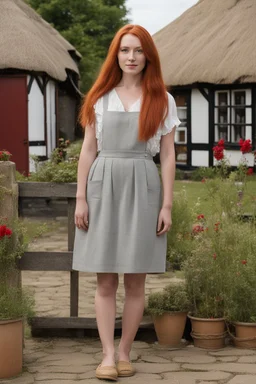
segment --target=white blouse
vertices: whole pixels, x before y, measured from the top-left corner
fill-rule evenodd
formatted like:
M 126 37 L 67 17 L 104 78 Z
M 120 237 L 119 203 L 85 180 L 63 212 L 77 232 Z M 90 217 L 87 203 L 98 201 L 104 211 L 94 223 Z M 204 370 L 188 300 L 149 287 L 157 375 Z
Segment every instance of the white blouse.
M 147 141 L 147 151 L 154 157 L 160 150 L 160 144 L 161 136 L 170 133 L 175 126 L 178 127 L 181 123 L 177 115 L 177 110 L 175 101 L 172 95 L 167 92 L 168 96 L 169 109 L 168 114 L 164 122 L 163 126 L 159 127 L 155 135 Z M 95 108 L 96 122 L 96 134 L 98 150 L 99 152 L 102 148 L 102 140 L 103 120 L 103 97 L 99 98 L 94 107 Z M 109 92 L 108 107 L 108 111 L 112 111 L 125 112 L 124 107 L 115 89 L 114 89 Z M 139 112 L 141 104 L 141 97 L 131 106 L 128 112 Z

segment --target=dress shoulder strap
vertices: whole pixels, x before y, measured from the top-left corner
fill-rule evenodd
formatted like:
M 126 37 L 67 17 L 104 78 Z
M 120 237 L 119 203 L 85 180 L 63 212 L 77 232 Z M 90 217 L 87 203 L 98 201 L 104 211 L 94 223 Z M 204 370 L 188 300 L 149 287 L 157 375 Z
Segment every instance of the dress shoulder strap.
M 103 112 L 106 112 L 108 109 L 108 103 L 109 97 L 109 93 L 106 93 L 103 97 Z

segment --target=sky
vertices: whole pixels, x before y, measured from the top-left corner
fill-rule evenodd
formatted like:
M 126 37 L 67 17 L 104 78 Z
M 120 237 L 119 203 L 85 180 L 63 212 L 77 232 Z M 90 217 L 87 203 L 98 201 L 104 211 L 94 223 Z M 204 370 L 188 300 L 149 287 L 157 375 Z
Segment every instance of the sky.
M 178 17 L 185 11 L 192 6 L 198 2 L 198 0 L 127 0 L 126 2 L 127 8 L 131 10 L 129 17 L 134 24 L 138 24 L 142 26 L 148 30 L 150 34 L 154 34 L 168 24 Z

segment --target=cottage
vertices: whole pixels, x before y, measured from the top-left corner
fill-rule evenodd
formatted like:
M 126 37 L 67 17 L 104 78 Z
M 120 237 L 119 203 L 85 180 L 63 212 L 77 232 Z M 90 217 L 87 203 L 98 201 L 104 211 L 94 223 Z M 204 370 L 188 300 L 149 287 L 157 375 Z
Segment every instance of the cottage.
M 255 45 L 256 31 L 255 17 L 256 13 L 256 0 L 199 0 L 196 4 L 185 12 L 177 19 L 155 34 L 153 37 L 160 54 L 164 79 L 166 84 L 176 100 L 179 116 L 182 122 L 176 132 L 176 157 L 177 163 L 180 167 L 188 168 L 202 166 L 212 166 L 214 161 L 212 148 L 219 139 L 224 139 L 226 143 L 226 152 L 232 166 L 236 166 L 240 160 L 239 139 L 250 139 L 255 149 L 256 143 L 256 53 Z M 254 158 L 252 154 L 248 154 L 249 165 L 254 167 Z
M 0 25 L 0 149 L 8 149 L 13 155 L 12 159 L 16 164 L 18 170 L 26 174 L 32 170 L 32 164 L 29 160 L 32 154 L 46 159 L 55 147 L 59 136 L 63 136 L 72 140 L 75 134 L 77 105 L 80 98 L 78 86 L 79 73 L 77 65 L 81 57 L 74 47 L 67 41 L 49 24 L 40 17 L 37 13 L 21 0 L 1 0 Z

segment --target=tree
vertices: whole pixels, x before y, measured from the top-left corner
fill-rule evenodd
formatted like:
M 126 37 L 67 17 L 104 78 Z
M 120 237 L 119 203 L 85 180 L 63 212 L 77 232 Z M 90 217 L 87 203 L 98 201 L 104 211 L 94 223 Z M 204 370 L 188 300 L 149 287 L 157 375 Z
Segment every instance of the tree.
M 81 89 L 83 93 L 89 89 L 96 77 L 107 52 L 110 43 L 116 31 L 121 27 L 129 22 L 127 18 L 128 11 L 125 4 L 125 0 L 26 0 L 29 5 L 34 8 L 37 12 L 66 38 L 80 53 L 83 57 L 79 65 L 81 77 Z

